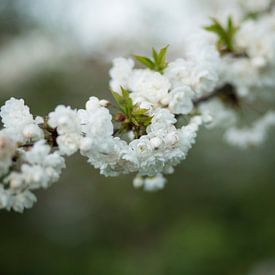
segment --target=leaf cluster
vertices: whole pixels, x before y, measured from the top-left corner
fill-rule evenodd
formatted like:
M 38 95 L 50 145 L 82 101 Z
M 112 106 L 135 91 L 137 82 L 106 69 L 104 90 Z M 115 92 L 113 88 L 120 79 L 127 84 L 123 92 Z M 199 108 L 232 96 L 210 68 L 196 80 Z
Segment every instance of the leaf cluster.
M 205 26 L 204 29 L 210 32 L 214 33 L 218 36 L 217 45 L 218 50 L 222 53 L 234 53 L 234 41 L 235 35 L 239 29 L 240 28 L 236 25 L 235 25 L 231 16 L 229 16 L 227 20 L 226 26 L 222 26 L 222 25 L 217 19 L 213 18 L 211 18 L 212 24 L 208 26 Z
M 163 73 L 164 69 L 167 67 L 168 63 L 166 59 L 167 52 L 169 45 L 167 45 L 167 46 L 160 49 L 158 53 L 155 48 L 152 48 L 152 58 L 151 58 L 144 56 L 138 55 L 134 55 L 135 59 L 144 65 L 148 68 L 152 70 L 154 70 L 158 72 Z
M 152 117 L 147 114 L 148 110 L 149 109 L 141 108 L 136 104 L 132 104 L 134 103 L 129 95 L 129 91 L 121 86 L 121 94 L 120 94 L 116 92 L 112 91 L 113 96 L 119 108 L 122 113 L 122 116 L 118 113 L 115 120 L 116 120 L 122 123 L 121 127 L 121 133 L 125 130 L 133 130 L 135 134 L 136 137 L 138 137 L 144 132 L 146 127 L 151 123 Z

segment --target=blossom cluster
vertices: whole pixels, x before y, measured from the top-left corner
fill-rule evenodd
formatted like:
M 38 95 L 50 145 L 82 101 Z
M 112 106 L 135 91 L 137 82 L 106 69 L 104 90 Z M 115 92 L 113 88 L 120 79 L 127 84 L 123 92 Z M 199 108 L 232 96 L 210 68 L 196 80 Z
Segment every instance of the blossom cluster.
M 258 106 L 264 105 L 268 106 L 270 102 L 274 102 L 275 76 L 275 1 L 271 0 L 261 1 L 257 0 L 249 1 L 239 0 L 241 9 L 236 10 L 235 18 L 238 18 L 238 23 L 233 22 L 233 17 L 228 18 L 226 25 L 222 27 L 222 19 L 218 19 L 214 20 L 214 24 L 206 27 L 209 32 L 208 42 L 211 44 L 216 43 L 216 47 L 220 53 L 219 80 L 216 90 L 216 96 L 209 100 L 202 102 L 199 107 L 202 113 L 212 115 L 213 119 L 212 127 L 218 126 L 225 128 L 225 141 L 242 148 L 246 148 L 260 145 L 266 138 L 269 128 L 275 124 L 274 112 L 263 109 L 258 110 Z M 244 125 L 242 118 L 245 115 L 246 124 L 250 113 L 257 109 L 257 114 L 250 115 L 255 120 L 250 122 L 250 125 Z M 213 33 L 218 34 L 218 40 L 213 40 Z
M 62 170 L 65 166 L 65 162 L 60 152 L 52 150 L 52 146 L 46 142 L 46 129 L 44 132 L 41 127 L 44 123 L 43 118 L 39 117 L 34 118 L 31 114 L 29 109 L 24 103 L 22 99 L 18 100 L 11 97 L 1 109 L 0 113 L 4 127 L 0 132 L 0 176 L 1 180 L 0 189 L 0 208 L 12 209 L 21 213 L 24 208 L 30 208 L 37 199 L 31 191 L 40 188 L 46 188 L 50 185 L 58 180 Z
M 241 122 L 240 113 L 244 111 L 244 106 L 272 99 L 272 91 L 275 87 L 275 10 L 271 1 L 264 1 L 267 5 L 257 5 L 259 1 L 251 1 L 250 6 L 242 5 L 243 18 L 237 25 L 230 16 L 224 24 L 218 19 L 212 19 L 212 24 L 207 26 L 190 39 L 181 58 L 167 62 L 167 46 L 158 51 L 153 48 L 151 57 L 137 55 L 132 58 L 115 57 L 110 73 L 110 86 L 114 99 L 114 103 L 91 96 L 83 109 L 74 109 L 69 106 L 59 105 L 45 117 L 34 117 L 22 99 L 10 98 L 1 108 L 0 114 L 4 128 L 0 132 L 0 208 L 21 212 L 26 208 L 30 208 L 36 200 L 33 191 L 39 188 L 46 188 L 59 179 L 62 170 L 65 166 L 65 158 L 79 151 L 81 155 L 87 158 L 88 162 L 105 176 L 118 176 L 122 174 L 137 173 L 132 185 L 138 188 L 142 187 L 145 191 L 153 191 L 164 188 L 166 181 L 164 175 L 173 173 L 176 165 L 186 158 L 196 139 L 200 126 L 204 125 L 209 129 L 216 127 L 223 127 L 225 140 L 230 144 L 243 148 L 259 145 L 265 141 L 270 127 L 275 125 L 275 111 L 261 110 L 267 113 L 260 117 L 256 117 L 251 127 L 246 125 L 240 128 Z

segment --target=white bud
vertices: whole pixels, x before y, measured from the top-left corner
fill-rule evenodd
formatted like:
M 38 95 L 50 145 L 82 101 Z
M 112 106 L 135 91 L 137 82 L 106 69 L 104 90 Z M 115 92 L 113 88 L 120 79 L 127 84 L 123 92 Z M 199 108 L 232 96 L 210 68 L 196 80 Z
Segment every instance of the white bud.
M 203 123 L 209 125 L 207 124 L 211 124 L 213 121 L 213 117 L 209 114 L 207 113 L 203 115 L 202 120 L 203 118 Z
M 170 167 L 165 167 L 163 173 L 166 174 L 173 174 L 175 170 L 172 166 L 168 166 Z
M 165 98 L 161 99 L 161 104 L 165 106 L 169 105 L 170 99 L 169 101 L 169 97 L 163 97 Z
M 130 131 L 127 133 L 130 140 L 134 140 L 135 136 L 133 131 Z
M 99 101 L 100 106 L 105 107 L 106 107 L 111 103 L 107 100 L 103 100 L 105 99 Z
M 86 103 L 86 109 L 89 110 L 95 110 L 99 108 L 100 106 L 99 100 L 95 97 L 90 97 L 88 101 Z
M 144 182 L 144 180 L 141 176 L 137 175 L 134 179 L 133 181 L 133 185 L 135 188 L 139 188 L 143 186 Z
M 36 124 L 43 124 L 44 123 L 44 119 L 40 116 L 37 116 L 35 119 Z

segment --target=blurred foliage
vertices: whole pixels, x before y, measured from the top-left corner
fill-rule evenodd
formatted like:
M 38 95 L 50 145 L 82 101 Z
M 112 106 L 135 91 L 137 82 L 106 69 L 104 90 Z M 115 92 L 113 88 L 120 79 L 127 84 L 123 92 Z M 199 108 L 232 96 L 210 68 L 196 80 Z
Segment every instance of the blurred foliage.
M 258 262 L 275 261 L 275 211 L 274 132 L 266 145 L 262 148 L 241 152 L 222 143 L 220 132 L 211 132 L 204 129 L 189 156 L 169 179 L 167 187 L 162 191 L 153 194 L 134 189 L 131 184 L 132 176 L 124 176 L 116 178 L 105 178 L 101 176 L 79 156 L 74 156 L 69 159 L 61 180 L 49 189 L 37 192 L 38 202 L 34 207 L 23 214 L 0 212 L 0 274 L 107 274 L 130 275 L 148 274 L 153 275 L 176 274 L 199 275 L 246 275 Z M 0 102 L 1 106 L 9 96 L 23 97 L 34 113 L 44 115 L 58 104 L 67 104 L 78 108 L 83 106 L 88 97 L 94 95 L 104 98 L 111 99 L 111 94 L 108 90 L 108 67 L 96 61 L 71 58 L 62 66 L 46 70 L 23 82 L 10 88 L 1 86 Z

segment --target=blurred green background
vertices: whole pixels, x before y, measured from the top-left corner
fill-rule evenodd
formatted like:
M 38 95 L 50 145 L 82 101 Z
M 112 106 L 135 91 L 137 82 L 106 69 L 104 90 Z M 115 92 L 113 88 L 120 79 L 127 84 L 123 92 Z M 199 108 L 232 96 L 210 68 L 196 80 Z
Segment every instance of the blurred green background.
M 33 208 L 22 214 L 0 211 L 0 274 L 99 274 L 138 275 L 143 274 L 158 275 L 175 274 L 198 275 L 241 275 L 246 274 L 271 275 L 275 274 L 275 182 L 274 130 L 265 146 L 260 148 L 243 151 L 227 146 L 223 143 L 220 132 L 203 129 L 189 156 L 168 179 L 167 187 L 162 191 L 155 193 L 146 193 L 132 187 L 132 175 L 115 178 L 106 178 L 101 176 L 78 155 L 69 158 L 61 180 L 49 189 L 37 192 L 38 202 Z M 12 69 L 20 71 L 14 76 L 23 74 L 24 76 L 0 83 L 0 101 L 1 105 L 11 96 L 22 97 L 31 108 L 33 114 L 45 115 L 58 104 L 67 104 L 76 108 L 83 107 L 88 97 L 94 95 L 104 98 L 110 98 L 108 90 L 108 70 L 111 64 L 97 57 L 72 52 L 59 61 L 51 60 L 42 68 L 35 67 L 26 77 L 24 66 L 22 72 L 17 64 L 10 64 Z M 41 31 L 39 27 L 16 9 L 16 1 L 6 1 L 4 5 L 0 5 L 0 58 L 3 50 L 16 38 L 24 36 L 27 30 Z M 21 50 L 32 60 L 32 53 L 29 48 L 22 44 Z

